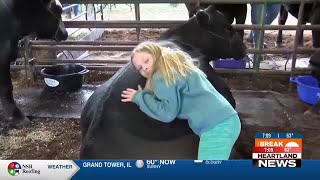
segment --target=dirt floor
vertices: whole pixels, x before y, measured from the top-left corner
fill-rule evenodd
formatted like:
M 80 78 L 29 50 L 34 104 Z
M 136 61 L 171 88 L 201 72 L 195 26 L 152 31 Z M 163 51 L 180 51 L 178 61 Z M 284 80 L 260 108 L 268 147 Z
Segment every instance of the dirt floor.
M 58 119 L 38 118 L 32 119 L 32 126 L 22 129 L 13 129 L 8 126 L 8 122 L 0 112 L 0 159 L 78 159 L 80 144 L 80 132 L 79 119 Z M 260 75 L 255 77 L 247 75 L 222 75 L 231 89 L 242 90 L 271 90 L 294 96 L 297 93 L 288 91 L 289 83 L 289 75 Z M 90 71 L 85 78 L 85 85 L 93 84 L 98 85 L 103 83 L 111 76 L 109 72 L 95 71 Z M 136 36 L 134 32 L 124 31 L 106 31 L 101 39 L 116 40 L 125 40 L 122 38 L 126 36 L 126 40 L 135 40 Z M 22 89 L 26 88 L 23 72 L 13 72 L 13 81 L 15 93 Z M 151 31 L 145 30 L 141 30 L 141 40 L 151 40 L 157 38 L 164 30 L 155 30 Z M 266 42 L 269 47 L 274 47 L 275 32 L 267 33 L 266 34 Z M 293 46 L 293 40 L 294 36 L 286 34 L 284 37 L 284 46 L 289 48 Z M 305 39 L 305 45 L 310 47 L 311 37 L 307 36 Z M 38 83 L 34 86 L 42 87 L 42 79 L 38 76 Z M 122 58 L 127 57 L 129 53 L 123 53 Z M 253 45 L 251 43 L 245 42 L 249 47 Z M 92 56 L 99 56 L 93 53 L 90 59 L 92 59 Z M 114 51 L 112 55 L 118 55 Z

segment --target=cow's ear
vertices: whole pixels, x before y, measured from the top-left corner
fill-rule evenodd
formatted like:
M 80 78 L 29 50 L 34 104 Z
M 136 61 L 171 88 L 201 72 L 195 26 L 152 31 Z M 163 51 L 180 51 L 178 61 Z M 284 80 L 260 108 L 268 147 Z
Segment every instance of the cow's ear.
M 204 11 L 200 10 L 202 11 L 199 11 L 196 15 L 196 17 L 200 25 L 204 25 L 208 24 L 209 20 L 210 19 L 209 14 L 208 14 Z

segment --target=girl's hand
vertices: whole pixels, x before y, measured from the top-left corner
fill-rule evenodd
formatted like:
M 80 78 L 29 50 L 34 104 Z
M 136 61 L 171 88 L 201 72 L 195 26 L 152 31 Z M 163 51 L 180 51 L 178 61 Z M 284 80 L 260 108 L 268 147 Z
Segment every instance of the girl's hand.
M 132 102 L 132 99 L 136 92 L 139 90 L 143 90 L 142 89 L 140 85 L 138 86 L 138 90 L 136 90 L 134 89 L 128 88 L 122 92 L 121 97 L 122 97 L 121 101 L 124 102 Z

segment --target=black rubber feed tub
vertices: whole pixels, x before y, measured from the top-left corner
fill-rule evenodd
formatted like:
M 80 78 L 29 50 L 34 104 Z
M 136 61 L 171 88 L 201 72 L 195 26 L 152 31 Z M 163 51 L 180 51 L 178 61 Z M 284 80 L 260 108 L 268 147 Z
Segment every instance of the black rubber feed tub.
M 45 89 L 52 91 L 59 91 L 61 92 L 66 91 L 70 92 L 71 91 L 76 91 L 80 89 L 82 87 L 84 79 L 84 75 L 90 71 L 84 66 L 82 65 L 66 64 L 68 65 L 57 65 L 41 69 L 41 75 L 43 76 L 45 84 Z

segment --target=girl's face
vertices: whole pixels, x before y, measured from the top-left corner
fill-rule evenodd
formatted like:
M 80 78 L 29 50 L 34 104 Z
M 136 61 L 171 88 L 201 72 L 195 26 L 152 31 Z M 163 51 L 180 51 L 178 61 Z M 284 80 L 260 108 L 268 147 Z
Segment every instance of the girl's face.
M 137 69 L 142 76 L 146 78 L 150 77 L 153 71 L 154 60 L 151 54 L 144 52 L 137 52 L 133 54 L 132 62 L 133 66 Z

